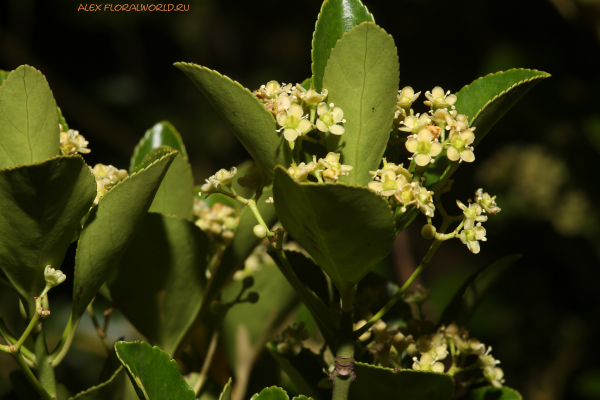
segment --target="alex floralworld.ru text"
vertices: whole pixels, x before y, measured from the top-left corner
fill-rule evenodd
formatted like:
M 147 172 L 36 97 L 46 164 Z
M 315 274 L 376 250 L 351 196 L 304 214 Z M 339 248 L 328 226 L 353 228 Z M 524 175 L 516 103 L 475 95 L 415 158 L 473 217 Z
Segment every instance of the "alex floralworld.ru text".
M 189 4 L 140 4 L 80 4 L 77 11 L 189 11 Z

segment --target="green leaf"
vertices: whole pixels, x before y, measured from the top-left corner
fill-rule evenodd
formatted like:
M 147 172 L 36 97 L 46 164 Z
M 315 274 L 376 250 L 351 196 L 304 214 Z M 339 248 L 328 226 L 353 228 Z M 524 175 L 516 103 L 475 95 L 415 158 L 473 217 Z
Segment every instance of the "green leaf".
M 268 388 L 263 389 L 260 393 L 252 396 L 251 400 L 289 400 L 287 393 L 282 389 L 278 387 L 273 386 Z
M 469 391 L 458 399 L 463 400 L 522 400 L 521 394 L 517 391 L 513 389 L 509 388 L 505 386 L 498 388 L 491 386 L 487 386 L 485 387 L 479 388 Z
M 267 348 L 272 356 L 278 363 L 284 372 L 288 375 L 300 392 L 307 394 L 316 400 L 323 400 L 331 398 L 331 391 L 318 387 L 319 381 L 327 377 L 323 372 L 323 368 L 327 369 L 327 365 L 324 363 L 322 358 L 305 348 L 296 356 L 278 353 L 276 342 L 271 342 L 267 344 Z
M 124 342 L 120 341 L 115 343 L 115 349 L 117 356 L 126 369 L 131 381 L 134 386 L 140 400 L 195 400 L 195 393 L 188 385 L 181 375 L 176 361 L 172 359 L 158 347 L 152 347 L 144 342 Z
M 11 71 L 0 70 L 0 85 L 2 84 L 4 80 L 8 77 Z
M 148 213 L 119 263 L 116 274 L 108 282 L 113 301 L 138 330 L 153 344 L 158 346 L 171 356 L 183 336 L 192 323 L 199 309 L 202 300 L 208 249 L 210 240 L 194 223 L 171 216 L 152 213 Z
M 172 151 L 142 170 L 129 176 L 106 193 L 97 206 L 93 208 L 80 235 L 77 248 L 75 267 L 75 276 L 73 290 L 73 299 L 72 318 L 75 326 L 88 305 L 106 280 L 117 266 L 119 260 L 124 253 L 131 239 L 144 220 L 153 198 L 167 170 L 177 153 Z
M 297 396 L 292 399 L 294 400 L 314 400 L 310 397 L 307 397 L 303 395 L 299 395 L 301 396 Z
M 96 386 L 90 388 L 74 396 L 69 400 L 103 400 L 107 399 L 116 400 L 125 400 L 125 391 L 126 375 L 121 365 L 108 380 Z
M 354 286 L 369 272 L 372 267 L 389 253 L 395 238 L 392 212 L 386 201 L 380 196 L 366 188 L 349 186 L 338 183 L 317 184 L 313 183 L 298 184 L 291 179 L 283 168 L 279 167 L 275 172 L 274 197 L 276 210 L 282 224 L 293 238 L 310 253 L 320 267 L 326 272 L 343 295 L 348 295 Z
M 180 134 L 170 122 L 166 121 L 162 121 L 155 124 L 152 128 L 148 129 L 143 137 L 135 148 L 130 163 L 130 171 L 144 160 L 144 157 L 153 149 L 163 146 L 167 146 L 178 151 L 185 161 L 188 161 L 187 153 Z
M 476 80 L 469 85 L 465 86 L 457 93 L 456 111 L 469 117 L 470 126 L 476 127 L 473 146 L 477 146 L 495 124 L 533 87 L 551 74 L 541 71 L 524 69 L 513 69 L 508 71 L 487 75 Z M 455 171 L 460 164 L 449 162 L 445 151 L 436 157 L 436 161 L 426 172 L 426 186 L 429 187 L 437 182 L 445 170 L 451 165 L 451 169 L 446 177 L 449 178 Z
M 211 302 L 216 299 L 223 289 L 226 284 L 230 281 L 235 271 L 243 267 L 244 262 L 254 249 L 261 241 L 253 235 L 253 228 L 257 223 L 256 218 L 249 207 L 244 207 L 239 214 L 239 224 L 234 236 L 232 243 L 225 249 L 220 263 L 214 275 L 208 283 L 205 289 L 202 305 L 190 330 L 197 333 L 202 331 L 206 315 Z M 260 201 L 258 201 L 257 206 L 267 226 L 273 226 L 277 220 L 275 209 L 272 204 L 265 203 L 264 200 L 272 196 L 272 190 L 266 187 Z M 191 333 L 185 336 L 193 340 L 201 340 L 197 334 Z M 183 340 L 179 346 L 180 348 L 187 343 Z M 205 345 L 201 342 L 201 346 Z
M 355 362 L 354 369 L 357 379 L 352 383 L 349 400 L 373 399 L 402 400 L 408 399 L 415 400 L 448 400 L 452 397 L 454 389 L 454 381 L 450 376 L 442 373 L 420 371 L 405 369 L 396 372 L 392 369 L 374 366 L 370 364 Z
M 129 173 L 131 175 L 143 170 L 147 168 L 152 164 L 158 160 L 169 154 L 174 153 L 173 149 L 167 146 L 161 146 L 154 149 L 151 149 L 144 157 L 141 163 L 134 167 Z
M 251 366 L 259 353 L 263 350 L 266 343 L 275 335 L 275 331 L 283 322 L 286 317 L 297 303 L 297 296 L 284 277 L 277 269 L 275 265 L 271 264 L 263 266 L 261 270 L 254 274 L 254 284 L 246 293 L 253 291 L 258 292 L 260 297 L 256 304 L 245 303 L 237 304 L 228 311 L 223 322 L 223 342 L 230 364 L 236 366 L 235 376 L 240 380 L 239 371 L 244 366 Z M 243 281 L 233 281 L 223 292 L 222 296 L 224 303 L 234 300 L 241 290 Z M 241 329 L 244 333 L 240 334 Z
M 148 130 L 136 147 L 130 163 L 130 171 L 134 170 L 139 165 L 143 163 L 148 155 L 152 153 L 154 149 L 167 147 L 178 151 L 179 155 L 175 158 L 162 182 L 151 206 L 149 211 L 178 216 L 188 220 L 193 220 L 193 188 L 194 180 L 184 144 L 178 131 L 167 121 L 161 121 Z
M 301 84 L 301 86 L 307 90 L 310 88 L 313 80 L 312 81 L 312 77 L 304 80 Z
M 219 400 L 231 400 L 231 384 L 232 382 L 231 377 L 228 382 L 225 386 L 223 390 L 223 391 L 219 397 Z
M 273 178 L 273 170 L 276 165 L 288 166 L 293 162 L 290 148 L 282 134 L 275 131 L 277 129 L 274 117 L 252 93 L 237 82 L 212 70 L 198 65 L 185 63 L 176 63 L 175 65 L 186 74 L 203 93 L 215 108 L 217 112 L 257 163 L 269 177 Z
M 341 161 L 354 167 L 349 176 L 340 180 L 354 184 L 365 185 L 373 179 L 369 172 L 378 168 L 387 145 L 392 127 L 399 81 L 399 65 L 397 51 L 393 38 L 382 29 L 372 23 L 364 22 L 344 34 L 333 49 L 325 70 L 323 85 L 329 92 L 328 100 L 344 111 L 345 125 L 345 134 L 338 136 L 329 134 L 326 138 L 326 146 L 329 151 L 342 153 Z
M 0 170 L 0 267 L 18 292 L 31 315 L 35 303 L 33 297 L 40 295 L 46 285 L 43 271 L 47 265 L 60 270 L 64 256 L 82 219 L 89 210 L 96 195 L 96 183 L 88 167 L 79 155 L 55 157 L 44 162 Z
M 69 130 L 69 126 L 64 117 L 60 108 L 61 107 L 57 107 L 58 119 L 59 124 L 61 124 L 63 132 L 67 132 Z
M 321 91 L 325 67 L 331 51 L 343 34 L 363 22 L 374 22 L 373 16 L 368 11 L 367 7 L 364 6 L 360 0 L 327 0 L 322 3 L 321 11 L 318 17 L 312 43 L 312 58 L 313 62 L 312 67 L 314 87 L 317 91 Z M 302 85 L 307 89 L 309 87 Z
M 329 295 L 318 289 L 320 285 L 314 285 L 321 280 L 327 285 L 323 275 L 323 271 L 309 259 L 300 253 L 292 251 L 285 251 L 285 254 L 292 268 L 291 271 L 282 263 L 274 251 L 270 251 L 270 255 L 276 263 L 280 270 L 298 294 L 300 298 L 309 310 L 325 337 L 332 339 L 337 333 L 339 327 L 337 321 L 332 314 L 323 299 L 327 300 Z M 315 289 L 322 294 L 320 296 L 315 293 Z
M 59 154 L 60 135 L 58 121 L 57 107 L 49 86 L 44 76 L 38 70 L 26 65 L 18 68 L 9 75 L 0 87 L 0 168 L 11 167 L 17 165 L 39 162 L 55 156 Z
M 502 275 L 517 261 L 523 256 L 520 255 L 510 255 L 504 257 L 493 263 L 487 266 L 482 268 L 469 277 L 455 294 L 450 302 L 446 307 L 438 323 L 447 325 L 454 322 L 462 326 L 466 324 L 475 312 L 477 307 L 485 295 Z

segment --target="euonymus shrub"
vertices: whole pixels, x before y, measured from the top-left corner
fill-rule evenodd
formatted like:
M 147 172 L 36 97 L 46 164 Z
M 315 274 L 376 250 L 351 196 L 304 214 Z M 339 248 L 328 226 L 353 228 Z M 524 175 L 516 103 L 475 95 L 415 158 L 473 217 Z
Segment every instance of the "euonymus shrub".
M 534 85 L 550 75 L 541 71 L 517 69 L 481 77 L 454 94 L 437 87 L 423 93 L 399 84 L 399 62 L 395 40 L 380 27 L 359 0 L 325 0 L 318 18 L 313 40 L 313 76 L 301 83 L 289 84 L 271 81 L 253 91 L 206 67 L 185 63 L 175 64 L 201 90 L 253 158 L 253 162 L 222 169 L 196 187 L 181 136 L 169 122 L 160 122 L 147 132 L 134 151 L 128 171 L 108 165 L 87 166 L 82 156 L 90 152 L 88 141 L 66 122 L 42 73 L 26 65 L 0 75 L 0 243 L 1 284 L 17 292 L 28 324 L 23 333 L 10 332 L 0 318 L 1 350 L 11 354 L 29 384 L 43 400 L 72 396 L 53 374 L 69 350 L 81 318 L 89 314 L 109 355 L 109 378 L 72 399 L 243 399 L 254 362 L 265 347 L 279 364 L 302 399 L 426 399 L 521 398 L 506 386 L 502 371 L 487 345 L 470 336 L 465 326 L 483 292 L 499 274 L 519 257 L 509 256 L 476 273 L 460 288 L 437 323 L 423 319 L 420 307 L 429 295 L 424 287 L 408 290 L 444 241 L 459 241 L 476 254 L 486 239 L 485 221 L 500 211 L 495 198 L 480 188 L 447 211 L 439 199 L 452 188 L 452 178 L 460 165 L 476 162 L 476 148 L 496 122 Z M 396 236 L 413 222 L 422 225 L 421 234 L 432 243 L 413 275 L 398 288 L 384 268 Z M 143 342 L 106 342 L 108 312 L 102 327 L 90 306 L 96 295 L 106 296 L 155 347 Z M 52 288 L 66 282 L 73 286 L 72 313 L 56 349 L 46 348 L 44 321 L 52 317 L 48 304 Z M 69 279 L 59 270 L 69 244 L 78 241 L 74 276 Z M 257 400 L 288 399 L 282 388 L 270 387 L 251 397 Z M 297 300 L 304 316 L 276 335 L 277 327 L 298 313 Z M 29 335 L 34 339 L 32 349 L 23 344 Z M 223 381 L 223 371 L 233 375 L 233 381 Z

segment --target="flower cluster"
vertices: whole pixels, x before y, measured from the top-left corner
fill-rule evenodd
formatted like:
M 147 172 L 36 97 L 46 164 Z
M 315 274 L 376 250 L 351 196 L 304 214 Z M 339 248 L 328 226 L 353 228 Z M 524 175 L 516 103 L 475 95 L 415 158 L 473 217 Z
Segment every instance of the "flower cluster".
M 406 336 L 396 328 L 391 328 L 383 320 L 379 320 L 370 330 L 361 337 L 361 341 L 367 341 L 372 334 L 373 340 L 366 347 L 371 354 L 375 357 L 375 362 L 380 364 L 385 367 L 399 368 L 401 365 L 402 357 L 408 347 L 414 343 L 413 336 L 409 335 Z M 362 321 L 357 324 L 358 327 L 363 325 Z
M 118 169 L 111 165 L 96 164 L 93 168 L 89 167 L 95 178 L 97 186 L 97 195 L 94 201 L 94 205 L 97 205 L 100 199 L 111 189 L 117 184 L 128 177 L 128 172 L 122 169 Z
M 497 214 L 501 209 L 496 205 L 495 198 L 486 193 L 481 188 L 476 191 L 475 198 L 475 203 L 471 203 L 467 206 L 457 199 L 457 204 L 463 212 L 464 218 L 464 225 L 459 237 L 462 243 L 467 245 L 468 249 L 475 254 L 479 253 L 480 249 L 479 241 L 486 241 L 486 231 L 481 222 L 487 222 L 488 216 L 484 214 Z
M 89 142 L 77 131 L 70 129 L 68 131 L 64 132 L 61 125 L 59 124 L 61 132 L 60 135 L 60 150 L 62 155 L 68 155 L 78 153 L 85 154 L 90 153 L 91 150 L 87 148 Z
M 317 161 L 315 156 L 313 156 L 313 161 L 306 163 L 303 162 L 299 164 L 293 163 L 287 170 L 288 174 L 297 182 L 304 182 L 308 181 L 308 175 L 312 175 L 320 182 L 336 182 L 340 176 L 348 176 L 353 167 L 348 165 L 344 165 L 340 163 L 340 154 L 331 152 L 326 155 L 326 158 L 321 158 Z
M 337 107 L 332 103 L 328 105 L 325 101 L 328 95 L 327 88 L 320 93 L 311 88 L 307 90 L 299 84 L 294 85 L 288 84 L 280 84 L 275 81 L 270 81 L 259 89 L 253 92 L 254 96 L 262 102 L 267 110 L 275 116 L 277 123 L 280 127 L 276 132 L 282 132 L 289 145 L 293 149 L 298 138 L 306 135 L 316 127 L 320 136 L 328 132 L 334 135 L 341 135 L 346 131 L 342 124 L 346 122 L 343 118 L 344 114 L 341 108 Z
M 233 182 L 234 177 L 237 173 L 237 168 L 232 166 L 231 170 L 221 169 L 214 175 L 205 180 L 206 183 L 201 186 L 201 193 L 209 194 L 216 193 L 220 192 L 219 185 L 230 186 Z
M 226 245 L 232 241 L 239 222 L 239 217 L 235 217 L 235 210 L 232 208 L 220 203 L 216 203 L 210 207 L 203 201 L 195 197 L 193 211 L 196 218 L 195 223 L 202 230 L 216 243 Z

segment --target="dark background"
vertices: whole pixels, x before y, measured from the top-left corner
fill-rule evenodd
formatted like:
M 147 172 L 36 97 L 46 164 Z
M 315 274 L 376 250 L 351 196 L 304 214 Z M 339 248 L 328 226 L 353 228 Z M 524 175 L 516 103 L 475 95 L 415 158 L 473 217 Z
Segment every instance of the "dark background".
M 532 0 L 480 1 L 408 0 L 389 2 L 371 0 L 366 2 L 377 23 L 395 38 L 401 62 L 401 83 L 424 93 L 437 85 L 454 92 L 484 74 L 519 67 L 543 70 L 554 75 L 534 88 L 491 132 L 476 151 L 477 161 L 458 170 L 454 191 L 445 196 L 450 210 L 455 197 L 465 201 L 479 186 L 497 196 L 502 212 L 487 223 L 488 237 L 479 256 L 472 255 L 458 240 L 444 245 L 422 280 L 433 289 L 433 300 L 427 312 L 435 319 L 444 301 L 470 272 L 507 254 L 520 253 L 525 256 L 500 281 L 469 326 L 472 335 L 493 346 L 493 355 L 502 361 L 507 385 L 519 389 L 527 400 L 578 399 L 600 399 L 599 334 L 599 272 L 598 175 L 600 145 L 599 76 L 600 3 L 590 0 Z M 270 0 L 244 1 L 189 1 L 189 12 L 77 12 L 79 2 L 51 0 L 0 0 L 0 69 L 10 70 L 27 63 L 43 71 L 69 124 L 89 140 L 92 152 L 85 157 L 90 165 L 100 162 L 126 169 L 135 144 L 156 121 L 170 120 L 184 137 L 197 183 L 221 168 L 239 164 L 249 156 L 193 84 L 172 63 L 182 60 L 211 67 L 254 90 L 269 80 L 297 83 L 310 76 L 312 31 L 322 2 L 318 0 L 287 2 Z M 419 218 L 400 243 L 399 272 L 401 276 L 425 253 L 427 244 L 418 234 L 422 222 Z M 13 361 L 0 353 L 0 397 Z M 78 360 L 74 355 L 69 363 L 74 370 Z

